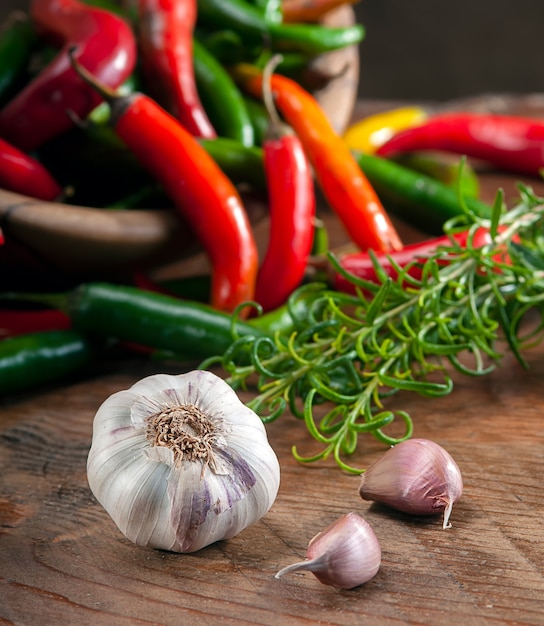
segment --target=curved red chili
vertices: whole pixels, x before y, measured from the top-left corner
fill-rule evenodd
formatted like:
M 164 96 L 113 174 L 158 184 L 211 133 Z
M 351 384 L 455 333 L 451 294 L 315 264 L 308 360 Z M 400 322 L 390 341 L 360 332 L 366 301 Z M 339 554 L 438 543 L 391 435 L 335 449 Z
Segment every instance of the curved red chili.
M 46 40 L 63 47 L 54 59 L 0 111 L 0 136 L 25 151 L 33 150 L 47 141 L 72 127 L 73 121 L 66 111 L 70 111 L 82 120 L 101 102 L 101 97 L 77 76 L 70 64 L 68 50 L 76 45 L 76 59 L 104 84 L 114 89 L 126 80 L 135 67 L 136 55 L 136 42 L 130 26 L 119 16 L 108 11 L 87 5 L 77 0 L 33 0 L 30 10 L 36 29 Z
M 544 120 L 496 114 L 485 114 L 473 112 L 460 113 L 445 113 L 428 118 L 424 123 L 399 132 L 381 146 L 376 153 L 382 156 L 388 156 L 401 152 L 425 150 L 436 150 L 452 152 L 483 160 L 501 169 L 537 177 L 544 166 Z
M 62 192 L 62 188 L 44 166 L 34 158 L 0 138 L 0 187 L 13 192 L 48 201 L 53 201 L 59 198 Z
M 258 267 L 258 253 L 251 225 L 239 194 L 233 184 L 199 142 L 172 116 L 163 109 L 152 99 L 141 93 L 133 93 L 126 96 L 119 95 L 103 87 L 74 60 L 74 65 L 82 77 L 98 90 L 111 107 L 111 121 L 117 133 L 146 169 L 153 174 L 187 220 L 207 252 L 212 265 L 211 305 L 218 310 L 231 312 L 240 304 L 254 298 L 256 276 Z
M 363 250 L 370 249 L 388 251 L 402 249 L 402 243 L 400 238 L 373 188 L 357 163 L 347 144 L 336 132 L 317 101 L 312 95 L 294 81 L 275 73 L 271 78 L 271 84 L 277 108 L 300 139 L 313 166 L 317 180 L 329 204 L 338 216 L 352 240 Z M 240 64 L 233 69 L 234 76 L 251 95 L 259 98 L 262 90 L 262 73 L 255 67 Z
M 193 34 L 197 13 L 197 0 L 139 0 L 138 8 L 139 16 L 139 25 L 138 36 L 140 47 L 140 59 L 143 73 L 146 78 L 151 95 L 167 110 L 182 123 L 189 132 L 196 136 L 209 139 L 217 136 L 202 104 L 196 86 L 193 61 Z
M 438 237 L 407 245 L 402 250 L 391 253 L 375 253 L 376 258 L 386 274 L 394 280 L 398 278 L 396 267 L 404 268 L 411 264 L 407 272 L 409 276 L 417 280 L 422 278 L 422 265 L 427 258 L 436 252 L 438 248 L 442 246 L 451 247 L 452 243 L 450 236 L 444 235 Z M 343 255 L 338 259 L 342 269 L 357 278 L 372 282 L 379 283 L 373 261 L 369 254 L 364 252 L 357 252 Z M 337 290 L 349 293 L 355 293 L 355 285 L 339 272 L 335 272 L 332 278 L 333 287 Z M 472 236 L 472 246 L 476 248 L 481 247 L 492 242 L 491 236 L 487 228 L 479 227 Z M 453 234 L 453 239 L 461 246 L 465 246 L 468 238 L 468 230 Z M 507 257 L 499 253 L 495 259 L 507 262 Z M 396 265 L 392 264 L 392 259 Z

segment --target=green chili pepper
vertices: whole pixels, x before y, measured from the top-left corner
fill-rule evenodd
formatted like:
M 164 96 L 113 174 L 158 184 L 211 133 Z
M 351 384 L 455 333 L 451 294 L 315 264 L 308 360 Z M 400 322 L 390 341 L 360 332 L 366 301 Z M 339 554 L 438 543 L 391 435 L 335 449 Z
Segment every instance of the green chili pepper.
M 354 153 L 360 167 L 384 203 L 391 203 L 391 211 L 396 211 L 402 218 L 429 233 L 436 234 L 443 232 L 443 224 L 449 219 L 464 213 L 458 192 L 452 188 L 439 181 L 384 158 L 364 153 Z M 475 198 L 467 197 L 462 199 L 468 209 L 479 216 L 490 218 L 493 211 L 489 205 Z
M 266 20 L 260 9 L 243 0 L 198 0 L 198 15 L 199 23 L 203 25 L 209 24 L 221 29 L 231 29 L 240 34 L 245 41 L 252 42 L 269 42 L 272 49 L 277 51 L 296 50 L 312 54 L 318 54 L 360 43 L 364 36 L 364 29 L 360 23 L 345 27 L 330 27 L 313 24 L 284 24 Z
M 263 16 L 267 21 L 277 23 L 281 23 L 283 18 L 282 8 L 281 4 L 281 0 L 252 0 L 252 4 L 261 12 Z
M 196 80 L 200 97 L 203 104 L 218 135 L 235 139 L 246 146 L 254 146 L 254 138 L 253 127 L 240 90 L 223 65 L 200 44 L 197 39 L 193 39 L 193 60 Z
M 249 320 L 249 324 L 271 335 L 277 333 L 285 337 L 289 337 L 295 330 L 299 330 L 307 324 L 308 316 L 308 311 L 311 309 L 313 301 L 321 295 L 326 288 L 326 283 L 313 281 L 305 284 L 297 289 L 296 294 L 296 298 L 289 298 L 287 302 L 273 310 L 262 315 L 254 317 Z
M 248 183 L 258 188 L 264 189 L 266 186 L 262 149 L 256 146 L 246 146 L 236 140 L 225 137 L 218 137 L 214 139 L 199 139 L 201 144 L 224 172 L 230 179 L 237 183 Z
M 418 152 L 406 152 L 389 158 L 399 164 L 423 174 L 425 174 L 459 191 L 465 198 L 469 197 L 476 198 L 479 196 L 479 182 L 478 177 L 473 167 L 467 162 L 462 163 L 457 157 L 453 160 L 447 156 Z
M 194 358 L 205 358 L 225 352 L 234 341 L 232 331 L 239 336 L 267 336 L 265 332 L 247 323 L 200 303 L 190 302 L 173 297 L 150 292 L 142 289 L 115 284 L 93 282 L 82 284 L 68 294 L 36 295 L 34 299 L 43 302 L 47 302 L 64 311 L 70 318 L 75 329 L 105 337 L 138 344 L 159 350 Z
M 338 71 L 334 72 L 330 70 L 326 65 L 320 62 L 321 57 L 298 52 L 288 52 L 281 55 L 281 59 L 275 69 L 275 73 L 285 76 L 297 82 L 308 91 L 313 92 L 319 91 L 329 84 L 335 78 L 339 75 Z M 259 68 L 264 69 L 269 62 L 273 55 L 266 49 L 254 63 Z
M 309 300 L 301 297 L 293 303 L 286 303 L 275 309 L 264 314 L 252 317 L 246 322 L 251 326 L 266 334 L 271 335 L 278 332 L 285 336 L 289 336 L 297 327 L 301 319 L 305 319 L 307 311 L 307 304 Z M 195 302 L 209 302 L 211 275 L 194 275 L 185 277 L 162 280 L 156 284 L 167 290 L 176 297 Z M 316 292 L 316 288 L 313 284 L 306 288 L 313 296 Z M 319 290 L 323 289 L 324 283 L 319 285 Z
M 2 396 L 32 388 L 45 383 L 60 379 L 80 369 L 90 361 L 91 351 L 89 344 L 84 335 L 73 330 L 51 330 L 25 334 L 5 339 L 0 342 L 0 395 Z
M 145 186 L 150 186 L 155 182 L 151 176 L 138 162 L 135 156 L 119 138 L 108 124 L 96 124 L 91 122 L 77 127 L 49 141 L 37 150 L 38 158 L 63 187 L 69 187 L 73 192 L 66 201 L 73 204 L 101 207 L 109 205 Z
M 314 256 L 318 256 L 325 255 L 329 250 L 329 241 L 328 232 L 325 224 L 323 220 L 316 217 L 314 221 L 315 222 L 314 229 L 314 236 L 311 254 Z
M 19 11 L 10 14 L 4 24 L 0 36 L 0 103 L 6 102 L 16 91 L 20 82 L 24 80 L 26 69 L 32 54 L 36 47 L 38 39 L 28 15 Z
M 262 101 L 256 99 L 249 95 L 244 95 L 244 100 L 254 129 L 255 145 L 258 146 L 262 146 L 266 135 L 270 120 L 269 115 Z
M 210 30 L 197 25 L 194 31 L 194 36 L 205 49 L 214 57 L 226 66 L 253 59 L 258 57 L 262 50 L 262 45 L 255 45 L 254 49 L 250 50 L 238 33 L 231 30 L 217 29 Z
M 211 275 L 193 275 L 159 281 L 158 285 L 163 288 L 173 295 L 190 301 L 208 303 L 210 298 L 211 280 Z

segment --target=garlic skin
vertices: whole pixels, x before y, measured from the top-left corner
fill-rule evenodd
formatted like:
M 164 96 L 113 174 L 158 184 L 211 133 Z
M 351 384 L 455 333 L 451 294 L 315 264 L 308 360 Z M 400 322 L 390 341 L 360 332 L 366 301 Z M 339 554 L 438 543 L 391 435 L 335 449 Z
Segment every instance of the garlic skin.
M 432 515 L 444 512 L 443 521 L 443 529 L 451 527 L 449 520 L 453 505 L 461 497 L 463 490 L 463 482 L 460 469 L 449 453 L 439 445 L 427 439 L 413 438 L 402 442 L 387 450 L 383 456 L 374 463 L 362 474 L 359 492 L 363 499 L 380 502 L 400 511 L 416 515 Z
M 196 370 L 180 375 L 158 374 L 146 377 L 127 389 L 113 394 L 100 406 L 94 418 L 92 442 L 87 461 L 87 478 L 92 492 L 125 536 L 138 545 L 178 552 L 193 552 L 219 540 L 231 538 L 262 517 L 274 503 L 279 488 L 280 472 L 278 460 L 268 441 L 264 425 L 258 415 L 243 404 L 234 391 L 223 379 L 208 371 Z
M 321 583 L 338 588 L 351 589 L 367 582 L 375 576 L 381 566 L 381 548 L 378 540 L 372 528 L 364 518 L 353 511 L 338 519 L 323 531 L 319 533 L 309 541 L 306 555 L 308 559 L 285 567 L 276 573 L 275 578 L 279 578 L 288 573 L 305 570 L 311 571 Z

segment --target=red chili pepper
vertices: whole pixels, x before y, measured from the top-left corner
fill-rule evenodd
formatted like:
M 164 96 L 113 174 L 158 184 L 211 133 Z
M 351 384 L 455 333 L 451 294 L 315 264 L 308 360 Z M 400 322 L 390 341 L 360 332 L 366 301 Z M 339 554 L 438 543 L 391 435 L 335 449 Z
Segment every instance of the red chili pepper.
M 381 251 L 401 250 L 402 242 L 373 188 L 357 163 L 346 143 L 336 132 L 317 101 L 312 95 L 294 81 L 286 77 L 276 74 L 271 77 L 271 84 L 277 108 L 300 139 L 313 166 L 317 180 L 328 202 L 342 222 L 352 240 L 363 250 L 370 248 Z M 240 64 L 232 69 L 235 77 L 249 93 L 259 98 L 262 90 L 262 73 L 256 67 Z
M 273 310 L 282 304 L 303 279 L 313 242 L 315 211 L 316 206 L 314 184 L 311 168 L 300 140 L 286 124 L 282 124 L 270 100 L 271 95 L 269 90 L 263 94 L 269 112 L 270 120 L 263 144 L 264 161 L 268 192 L 270 222 L 268 246 L 258 273 L 255 299 L 260 303 L 264 311 Z M 265 87 L 270 84 L 265 80 Z
M 71 111 L 77 118 L 84 119 L 101 101 L 101 97 L 78 77 L 70 65 L 68 50 L 76 45 L 78 62 L 110 88 L 116 88 L 126 80 L 135 67 L 136 55 L 136 42 L 130 26 L 120 17 L 108 11 L 86 5 L 78 0 L 33 0 L 30 11 L 37 30 L 48 40 L 63 47 L 57 56 L 0 111 L 0 135 L 16 146 L 26 151 L 32 150 L 72 127 L 74 119 L 66 113 Z
M 11 191 L 47 201 L 55 201 L 62 192 L 62 188 L 42 164 L 34 158 L 0 138 L 0 187 Z
M 211 123 L 201 102 L 197 89 L 194 75 L 192 38 L 197 16 L 197 0 L 139 0 L 139 31 L 140 57 L 143 72 L 151 94 L 158 102 L 184 125 L 189 132 L 196 136 L 204 138 L 215 138 L 217 134 Z
M 240 304 L 254 298 L 256 276 L 258 267 L 258 253 L 251 225 L 239 194 L 233 184 L 199 142 L 172 116 L 163 109 L 152 99 L 141 93 L 134 93 L 124 96 L 109 90 L 99 83 L 74 60 L 74 66 L 82 77 L 101 94 L 111 107 L 111 120 L 117 133 L 146 169 L 153 174 L 187 220 L 208 254 L 212 265 L 211 306 L 230 313 Z
M 5 309 L 0 311 L 0 339 L 34 332 L 49 330 L 58 330 L 69 329 L 71 326 L 70 318 L 64 313 L 58 310 L 54 309 L 20 310 Z
M 411 264 L 407 272 L 409 276 L 417 280 L 422 278 L 422 265 L 427 258 L 436 252 L 440 246 L 451 246 L 451 238 L 445 235 L 439 237 L 408 245 L 401 250 L 390 253 L 379 253 L 375 255 L 381 266 L 388 276 L 395 280 L 398 278 L 398 273 L 391 260 L 392 258 L 398 267 L 404 268 Z M 373 262 L 369 254 L 362 252 L 358 252 L 343 255 L 339 260 L 341 267 L 346 271 L 356 277 L 371 282 L 380 283 Z M 346 293 L 355 293 L 355 285 L 344 276 L 336 272 L 333 276 L 332 282 L 335 289 Z M 492 241 L 491 235 L 486 228 L 480 227 L 475 232 L 472 239 L 472 246 L 476 248 L 482 247 Z M 467 245 L 468 231 L 463 231 L 453 235 L 454 240 L 461 246 Z M 507 256 L 499 253 L 496 258 L 507 263 Z M 444 260 L 445 265 L 448 260 Z
M 544 120 L 502 115 L 462 112 L 436 115 L 421 124 L 397 133 L 377 150 L 377 154 L 387 157 L 396 153 L 420 150 L 436 150 L 452 152 L 483 160 L 501 169 L 537 177 L 544 166 Z

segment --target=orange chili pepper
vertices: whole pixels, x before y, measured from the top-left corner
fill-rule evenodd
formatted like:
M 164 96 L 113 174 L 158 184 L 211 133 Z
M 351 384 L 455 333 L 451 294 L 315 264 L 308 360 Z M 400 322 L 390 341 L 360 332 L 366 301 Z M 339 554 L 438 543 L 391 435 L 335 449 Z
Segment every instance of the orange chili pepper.
M 344 5 L 352 5 L 358 3 L 360 0 L 283 0 L 282 5 L 283 23 L 310 22 L 317 22 L 323 18 L 330 11 Z
M 349 236 L 362 250 L 371 249 L 387 252 L 401 249 L 404 245 L 372 186 L 362 171 L 346 143 L 334 129 L 318 102 L 311 94 L 294 81 L 275 73 L 271 78 L 271 85 L 276 106 L 284 118 L 297 134 L 314 169 L 316 179 L 326 199 L 343 224 Z M 248 64 L 238 64 L 233 69 L 233 75 L 242 88 L 258 99 L 262 92 L 262 73 L 260 69 Z

